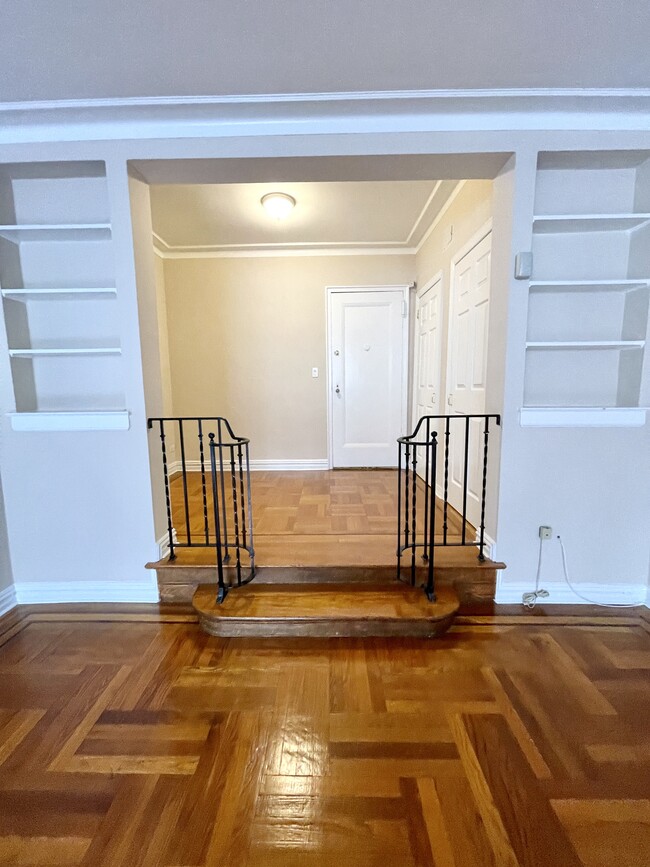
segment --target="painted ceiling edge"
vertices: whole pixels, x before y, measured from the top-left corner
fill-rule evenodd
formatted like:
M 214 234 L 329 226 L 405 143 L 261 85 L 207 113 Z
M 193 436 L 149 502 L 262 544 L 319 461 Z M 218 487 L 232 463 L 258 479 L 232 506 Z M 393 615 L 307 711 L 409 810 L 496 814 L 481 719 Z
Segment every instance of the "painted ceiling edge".
M 626 88 L 506 88 L 478 89 L 437 89 L 370 91 L 298 92 L 290 93 L 204 95 L 184 96 L 128 97 L 19 101 L 0 101 L 0 111 L 46 110 L 56 108 L 135 107 L 146 106 L 234 104 L 293 102 L 385 101 L 389 100 L 474 99 L 557 97 L 585 98 L 594 97 L 603 98 L 650 97 L 650 87 L 630 87 Z
M 404 242 L 376 242 L 376 246 L 371 243 L 358 243 L 350 242 L 350 246 L 335 242 L 321 242 L 321 246 L 306 242 L 302 244 L 267 244 L 194 246 L 169 244 L 157 231 L 152 231 L 155 253 L 161 258 L 244 258 L 248 256 L 261 257 L 371 255 L 417 255 L 427 240 L 467 182 L 460 179 L 446 198 L 430 224 L 415 246 L 410 244 L 412 236 L 425 215 L 432 200 L 441 186 L 441 181 L 435 182 L 433 190 Z
M 449 129 L 475 130 L 491 128 L 519 130 L 556 129 L 647 130 L 650 111 L 650 88 L 532 88 L 524 89 L 365 91 L 351 92 L 158 97 L 0 102 L 1 117 L 0 144 L 111 140 L 125 138 L 165 138 L 173 127 L 176 135 L 191 138 L 219 135 L 270 135 L 360 131 L 369 132 L 404 131 L 439 131 L 443 116 Z

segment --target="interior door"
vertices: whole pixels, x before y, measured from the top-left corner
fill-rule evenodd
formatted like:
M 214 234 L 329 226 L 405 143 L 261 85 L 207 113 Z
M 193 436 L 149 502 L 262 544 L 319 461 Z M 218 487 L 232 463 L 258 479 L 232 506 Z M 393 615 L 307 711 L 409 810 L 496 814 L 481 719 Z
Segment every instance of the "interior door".
M 334 467 L 394 467 L 397 463 L 397 438 L 405 433 L 405 381 L 404 368 L 406 344 L 407 289 L 392 287 L 387 289 L 369 290 L 349 289 L 330 291 L 330 369 L 332 440 L 332 462 Z
M 491 236 L 489 232 L 454 264 L 451 291 L 450 364 L 448 398 L 449 413 L 467 415 L 485 413 L 485 384 L 486 380 L 491 262 Z M 483 423 L 479 420 L 469 420 L 469 444 L 467 466 L 467 519 L 477 528 L 480 518 L 480 502 L 482 478 Z M 452 421 L 450 447 L 450 477 L 449 500 L 458 511 L 462 513 L 465 467 L 465 423 Z
M 441 276 L 426 286 L 416 295 L 415 360 L 413 431 L 423 416 L 440 414 L 441 309 L 441 294 L 442 280 Z M 417 472 L 424 478 L 425 471 L 424 450 L 421 449 L 422 454 L 418 454 Z M 438 425 L 434 425 L 432 429 L 439 430 Z

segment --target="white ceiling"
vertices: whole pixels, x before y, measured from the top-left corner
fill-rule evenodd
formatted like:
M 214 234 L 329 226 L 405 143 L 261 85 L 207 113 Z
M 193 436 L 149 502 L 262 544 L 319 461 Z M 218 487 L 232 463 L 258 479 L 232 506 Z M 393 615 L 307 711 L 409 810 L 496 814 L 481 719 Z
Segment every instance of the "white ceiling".
M 134 0 L 19 0 L 0 0 L 0 101 L 281 93 L 310 93 L 426 89 L 571 88 L 647 87 L 650 83 L 650 3 L 633 0 L 459 0 L 375 0 L 366 3 L 347 0 Z
M 455 181 L 415 181 L 302 183 L 286 182 L 280 184 L 156 185 L 151 187 L 153 225 L 158 249 L 204 249 L 228 251 L 285 248 L 319 249 L 335 247 L 411 249 L 417 245 L 456 185 Z M 284 221 L 274 221 L 260 204 L 261 196 L 274 190 L 293 195 L 297 203 L 291 215 Z

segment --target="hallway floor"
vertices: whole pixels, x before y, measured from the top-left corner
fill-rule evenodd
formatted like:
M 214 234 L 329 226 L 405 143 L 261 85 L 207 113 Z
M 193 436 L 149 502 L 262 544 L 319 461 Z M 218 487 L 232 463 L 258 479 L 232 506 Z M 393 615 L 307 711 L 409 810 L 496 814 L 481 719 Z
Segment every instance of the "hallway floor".
M 259 471 L 251 473 L 254 542 L 258 565 L 394 565 L 397 539 L 397 474 L 394 469 L 283 472 Z M 187 473 L 188 516 L 186 516 L 183 480 L 180 474 L 173 478 L 171 484 L 173 518 L 179 541 L 186 541 L 189 533 L 194 540 L 205 540 L 201 473 Z M 448 541 L 460 541 L 463 521 L 455 510 L 449 506 L 448 513 Z M 422 531 L 424 516 L 424 485 L 418 484 L 418 530 Z M 438 504 L 436 516 L 437 538 L 442 538 L 443 508 Z M 208 479 L 207 495 L 209 525 L 212 529 L 212 498 Z M 466 530 L 467 539 L 475 539 L 475 529 L 468 522 Z
M 377 639 L 227 640 L 208 637 L 181 607 L 59 606 L 15 610 L 0 621 L 0 863 L 23 865 L 87 865 L 91 867 L 384 867 L 612 867 L 639 867 L 650 863 L 650 645 L 649 624 L 639 613 L 554 613 L 501 617 L 461 617 L 444 637 L 432 640 Z

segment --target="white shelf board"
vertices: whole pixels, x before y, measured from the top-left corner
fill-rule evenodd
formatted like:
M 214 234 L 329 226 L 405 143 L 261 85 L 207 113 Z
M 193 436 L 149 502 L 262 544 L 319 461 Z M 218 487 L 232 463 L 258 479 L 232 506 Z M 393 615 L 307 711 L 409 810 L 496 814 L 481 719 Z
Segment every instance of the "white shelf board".
M 537 281 L 532 280 L 529 285 L 531 292 L 541 293 L 546 292 L 550 293 L 557 292 L 599 292 L 620 291 L 625 292 L 650 286 L 650 278 L 648 279 L 635 279 L 587 280 L 564 281 L 556 280 Z
M 57 431 L 124 430 L 128 430 L 130 425 L 129 414 L 127 410 L 98 411 L 89 410 L 85 411 L 48 411 L 8 413 L 12 430 L 21 432 L 30 431 L 34 432 Z
M 32 348 L 10 349 L 9 352 L 10 357 L 30 357 L 75 356 L 110 355 L 121 355 L 121 347 L 103 347 L 81 348 L 74 347 L 72 348 Z
M 62 224 L 0 225 L 0 236 L 14 242 L 33 241 L 90 241 L 110 239 L 111 235 L 111 223 L 96 223 L 94 224 Z
M 609 214 L 535 215 L 533 219 L 534 232 L 539 234 L 579 233 L 590 232 L 621 231 L 630 231 L 650 222 L 650 213 L 629 213 L 625 214 Z
M 520 412 L 520 426 L 525 427 L 637 427 L 645 425 L 647 408 L 643 407 L 521 407 Z
M 2 297 L 19 300 L 44 299 L 54 298 L 66 300 L 71 299 L 96 298 L 111 297 L 116 295 L 116 288 L 112 287 L 98 288 L 100 287 L 84 288 L 33 288 L 1 289 Z
M 526 342 L 526 348 L 529 349 L 602 349 L 620 349 L 641 348 L 645 345 L 645 341 L 641 340 L 622 340 L 620 341 L 542 341 Z

